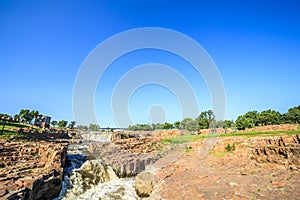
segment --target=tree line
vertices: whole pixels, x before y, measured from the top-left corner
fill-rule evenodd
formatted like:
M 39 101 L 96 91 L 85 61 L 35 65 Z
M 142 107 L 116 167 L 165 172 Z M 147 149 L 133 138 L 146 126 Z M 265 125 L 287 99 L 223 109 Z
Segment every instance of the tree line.
M 177 121 L 173 123 L 169 123 L 167 122 L 163 123 L 151 124 L 142 124 L 130 125 L 127 130 L 135 131 L 142 130 L 147 131 L 161 129 L 173 129 L 173 128 L 186 130 L 191 131 L 200 131 L 201 129 L 216 128 L 231 128 L 240 130 L 244 130 L 247 128 L 252 128 L 256 126 L 274 125 L 281 124 L 300 124 L 300 106 L 298 106 L 288 109 L 288 112 L 281 114 L 280 112 L 270 109 L 265 110 L 261 112 L 255 111 L 250 111 L 244 114 L 237 117 L 236 120 L 216 120 L 214 114 L 212 110 L 203 111 L 194 119 L 190 118 L 186 118 L 181 121 Z
M 7 114 L 0 113 L 0 119 L 3 121 L 4 118 L 7 121 L 19 122 L 33 125 L 37 118 L 40 113 L 38 110 L 21 109 L 18 113 L 13 116 L 11 116 Z M 75 127 L 76 122 L 75 121 L 71 121 L 68 125 L 68 121 L 64 120 L 56 121 L 57 120 L 53 120 L 49 123 L 53 126 L 51 127 L 67 128 L 65 127 L 71 128 L 71 129 Z

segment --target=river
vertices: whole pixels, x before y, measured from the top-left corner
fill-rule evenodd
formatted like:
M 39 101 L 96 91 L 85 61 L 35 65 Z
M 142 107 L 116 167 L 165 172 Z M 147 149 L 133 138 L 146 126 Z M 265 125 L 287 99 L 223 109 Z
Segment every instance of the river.
M 88 200 L 94 200 L 126 199 L 124 200 L 140 199 L 137 195 L 134 186 L 134 177 L 128 178 L 118 178 L 110 166 L 103 166 L 102 163 L 101 158 L 96 160 L 92 159 L 88 157 L 87 149 L 90 142 L 85 142 L 81 144 L 69 144 L 66 162 L 64 169 L 64 176 L 62 184 L 62 188 L 59 196 L 53 200 L 73 200 L 77 199 Z M 85 134 L 84 138 L 88 140 L 94 139 L 94 141 L 101 142 L 106 142 L 110 140 L 110 136 L 93 133 L 90 136 Z

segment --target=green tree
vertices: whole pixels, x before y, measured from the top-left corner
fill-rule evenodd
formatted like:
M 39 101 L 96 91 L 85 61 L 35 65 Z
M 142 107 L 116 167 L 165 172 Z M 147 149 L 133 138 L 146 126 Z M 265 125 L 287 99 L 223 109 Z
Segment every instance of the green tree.
M 215 125 L 215 118 L 214 114 L 212 110 L 207 110 L 209 111 L 204 111 L 200 113 L 198 117 L 197 116 L 196 120 L 198 124 L 198 130 L 203 129 L 207 129 L 212 126 Z
M 32 120 L 32 116 L 30 114 L 30 110 L 26 109 L 22 109 L 21 111 L 20 109 L 19 115 L 21 119 L 22 122 L 28 123 Z
M 247 112 L 245 115 L 244 113 L 244 117 L 249 119 L 251 119 L 247 121 L 251 122 L 250 121 L 254 124 L 250 126 L 252 127 L 251 128 L 255 126 L 258 126 L 259 124 L 259 115 L 260 115 L 258 111 L 251 111 Z
M 231 120 L 224 120 L 224 125 L 223 123 L 225 129 L 226 128 L 232 128 L 230 127 L 234 126 L 234 122 Z
M 88 126 L 84 125 L 79 125 L 78 124 L 77 129 L 87 131 L 88 130 Z
M 165 124 L 157 123 L 156 124 L 152 124 L 152 126 L 154 130 L 158 130 L 163 129 L 164 125 Z
M 193 119 L 191 118 L 186 118 L 182 120 L 180 124 L 181 124 L 180 127 L 181 125 L 181 129 L 187 130 L 187 126 L 188 127 L 191 122 L 192 124 Z
M 165 123 L 163 128 L 166 129 L 172 129 L 173 128 L 173 124 L 166 122 Z
M 19 122 L 20 121 L 20 117 L 19 114 L 15 114 L 17 115 L 14 115 L 13 119 L 15 120 L 13 121 Z
M 246 128 L 250 128 L 254 127 L 253 119 L 251 118 L 246 117 L 245 115 L 240 115 L 242 116 L 238 116 L 235 123 L 236 123 L 236 128 L 239 130 L 245 130 Z
M 68 128 L 73 129 L 76 123 L 76 121 L 71 121 L 68 127 Z
M 189 131 L 197 131 L 198 127 L 198 125 L 197 121 L 190 118 L 186 118 L 182 120 L 181 124 L 181 128 Z
M 99 130 L 100 128 L 101 127 L 97 124 L 90 123 L 89 128 L 90 130 L 95 131 Z
M 31 122 L 33 118 L 34 119 L 36 120 L 38 115 L 39 115 L 39 111 L 35 110 L 32 110 L 32 112 L 31 110 L 29 114 L 32 119 L 31 118 Z
M 284 123 L 286 123 L 299 124 L 300 122 L 300 106 L 295 107 L 291 108 L 290 108 L 287 113 L 286 113 L 282 116 Z
M 55 120 L 53 120 L 52 122 L 51 120 L 51 125 L 54 127 L 59 123 Z
M 181 125 L 180 121 L 176 121 L 175 123 L 174 121 L 174 126 L 176 129 L 180 129 L 180 123 Z
M 66 120 L 62 120 L 58 122 L 58 127 L 61 128 L 65 128 L 66 127 L 68 122 Z
M 259 117 L 259 124 L 264 126 L 267 125 L 271 125 L 280 124 L 281 122 L 282 116 L 279 112 L 274 110 L 269 109 L 264 111 L 263 111 L 260 113 L 258 119 Z

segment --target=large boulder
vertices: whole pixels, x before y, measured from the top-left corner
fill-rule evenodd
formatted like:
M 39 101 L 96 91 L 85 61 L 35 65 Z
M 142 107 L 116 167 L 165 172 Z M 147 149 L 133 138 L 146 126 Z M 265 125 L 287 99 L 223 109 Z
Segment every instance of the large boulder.
M 143 198 L 145 197 L 149 197 L 151 194 L 154 188 L 154 187 L 158 182 L 158 178 L 154 175 L 148 172 L 144 172 L 136 176 L 135 181 L 135 188 L 138 195 L 138 196 Z
M 109 182 L 107 181 L 118 179 L 118 178 L 111 167 L 103 163 L 103 161 L 99 160 L 92 160 L 90 161 L 86 161 L 79 169 L 75 170 L 71 176 L 72 190 L 67 193 L 67 197 L 71 195 L 78 195 L 82 194 L 87 190 L 100 183 Z

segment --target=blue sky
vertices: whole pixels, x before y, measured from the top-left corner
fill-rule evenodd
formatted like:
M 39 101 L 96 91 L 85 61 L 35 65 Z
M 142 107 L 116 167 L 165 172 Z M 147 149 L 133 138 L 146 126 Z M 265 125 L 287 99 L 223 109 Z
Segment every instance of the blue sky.
M 226 92 L 226 117 L 233 120 L 239 115 L 251 110 L 261 111 L 269 108 L 285 112 L 289 108 L 300 104 L 299 76 L 300 66 L 300 3 L 296 1 L 176 1 L 118 1 L 32 1 L 0 0 L 0 36 L 1 96 L 0 112 L 13 115 L 23 108 L 36 109 L 42 113 L 47 114 L 58 120 L 62 119 L 73 120 L 72 103 L 73 88 L 77 73 L 86 56 L 101 42 L 117 33 L 138 27 L 161 27 L 175 30 L 187 35 L 195 40 L 204 47 L 216 64 L 221 74 Z M 190 65 L 175 55 L 155 50 L 136 51 L 124 56 L 112 64 L 100 80 L 95 96 L 95 105 L 98 122 L 102 127 L 115 126 L 111 111 L 111 94 L 119 79 L 129 70 L 140 64 L 154 62 L 166 64 L 180 72 L 191 83 L 199 102 L 199 111 L 211 108 L 210 97 L 202 77 L 198 76 Z M 135 123 L 150 123 L 149 112 L 153 106 L 160 105 L 165 109 L 167 121 L 173 122 L 180 119 L 180 109 L 175 96 L 166 88 L 155 85 L 149 85 L 137 90 L 129 101 L 128 109 Z M 152 98 L 150 94 L 156 94 L 156 98 Z

